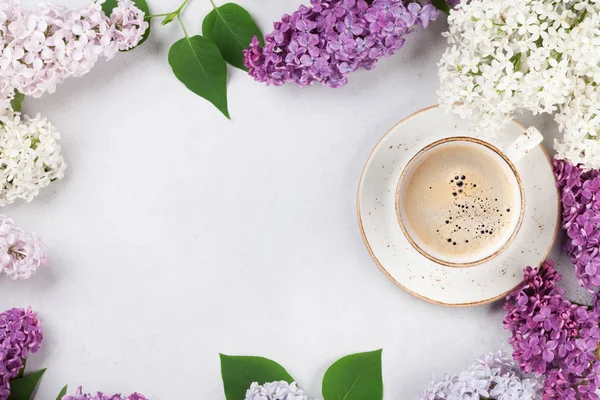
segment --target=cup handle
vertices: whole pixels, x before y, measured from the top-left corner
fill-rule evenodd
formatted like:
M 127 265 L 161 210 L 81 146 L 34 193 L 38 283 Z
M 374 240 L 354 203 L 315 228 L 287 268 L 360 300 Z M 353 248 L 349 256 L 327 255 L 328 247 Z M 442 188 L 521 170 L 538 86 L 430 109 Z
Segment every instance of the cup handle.
M 511 161 L 515 163 L 519 161 L 523 158 L 533 149 L 540 144 L 543 140 L 543 136 L 536 127 L 531 126 L 512 143 L 505 148 L 505 154 Z

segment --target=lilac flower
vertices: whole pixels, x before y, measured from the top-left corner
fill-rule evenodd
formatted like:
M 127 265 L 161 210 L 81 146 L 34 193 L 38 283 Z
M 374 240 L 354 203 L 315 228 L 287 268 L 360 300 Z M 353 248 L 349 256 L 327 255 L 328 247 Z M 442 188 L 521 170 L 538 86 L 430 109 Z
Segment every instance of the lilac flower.
M 65 395 L 61 400 L 148 400 L 144 396 L 138 393 L 134 393 L 128 396 L 123 397 L 119 394 L 115 394 L 111 395 L 99 392 L 95 395 L 89 394 L 83 394 L 81 385 L 76 391 L 75 395 Z
M 246 392 L 245 400 L 309 400 L 302 390 L 298 388 L 295 382 L 290 384 L 285 381 L 277 381 L 273 382 L 269 382 L 261 385 L 254 381 Z
M 521 351 L 523 360 L 528 360 L 542 353 L 541 347 L 539 346 L 540 342 L 539 338 L 535 337 L 531 337 L 528 341 L 523 341 L 519 343 L 519 347 Z
M 114 8 L 110 16 L 110 24 L 115 27 L 111 37 L 115 42 L 119 50 L 127 50 L 133 48 L 141 41 L 143 36 L 149 25 L 144 19 L 145 15 L 131 0 L 119 0 L 116 8 Z
M 490 354 L 479 359 L 465 371 L 454 375 L 447 375 L 440 381 L 431 383 L 427 388 L 419 393 L 419 400 L 441 400 L 478 399 L 482 398 L 491 399 L 531 400 L 540 398 L 542 390 L 542 383 L 534 377 L 528 377 L 521 372 L 512 359 L 500 352 Z
M 15 280 L 19 280 L 28 279 L 36 273 L 38 268 L 48 262 L 42 244 L 37 237 L 32 234 L 24 232 L 22 229 L 15 227 L 12 220 L 0 214 L 0 270 L 4 271 L 8 276 Z
M 0 104 L 0 207 L 10 204 L 20 199 L 30 202 L 39 194 L 40 190 L 54 182 L 63 178 L 67 165 L 61 153 L 61 147 L 59 143 L 60 135 L 53 124 L 49 122 L 46 118 L 23 116 L 8 110 L 3 113 Z
M 588 290 L 591 291 L 600 286 L 600 197 L 600 173 L 596 170 L 585 171 L 579 166 L 575 166 L 563 160 L 554 160 L 554 170 L 558 187 L 561 192 L 563 227 L 567 231 L 568 241 L 566 248 L 567 252 L 576 269 L 576 274 L 581 285 Z
M 43 337 L 39 321 L 36 314 L 30 308 L 26 309 L 20 309 L 14 308 L 0 314 L 0 400 L 7 400 L 10 394 L 10 379 L 15 378 L 23 366 L 22 359 L 27 358 L 29 354 L 35 353 L 39 350 Z
M 562 278 L 553 267 L 552 261 L 547 261 L 537 270 L 527 266 L 525 270 L 524 282 L 520 288 L 508 296 L 505 306 L 507 313 L 504 319 L 504 327 L 512 333 L 509 343 L 513 346 L 513 357 L 518 362 L 521 369 L 527 373 L 545 374 L 543 399 L 576 399 L 580 400 L 597 399 L 595 392 L 600 386 L 600 364 L 594 355 L 600 341 L 600 309 L 593 307 L 577 306 L 564 298 L 564 290 L 556 285 Z
M 404 0 L 374 0 L 370 6 L 365 0 L 311 0 L 311 7 L 302 6 L 291 15 L 285 14 L 280 22 L 274 23 L 274 31 L 267 35 L 264 48 L 255 36 L 248 49 L 244 51 L 244 62 L 254 80 L 280 86 L 286 82 L 295 82 L 302 87 L 318 82 L 333 88 L 345 85 L 349 74 L 360 68 L 372 69 L 380 57 L 391 55 L 403 46 L 405 35 L 413 31 L 418 26 L 427 27 L 429 21 L 436 19 L 439 13 L 437 9 L 430 4 L 409 3 Z
M 538 314 L 533 317 L 533 321 L 538 322 L 543 322 L 543 328 L 547 331 L 551 330 L 552 328 L 557 326 L 556 322 L 558 318 L 552 314 L 552 310 L 549 306 L 545 306 L 540 309 Z
M 0 5 L 0 68 L 2 72 L 0 87 L 0 112 L 10 107 L 9 103 L 16 91 L 29 96 L 38 97 L 45 93 L 53 93 L 57 85 L 69 77 L 78 77 L 87 73 L 101 57 L 110 59 L 120 50 L 129 49 L 137 44 L 148 27 L 148 23 L 144 21 L 144 13 L 129 0 L 118 0 L 118 5 L 109 16 L 105 15 L 101 7 L 102 1 L 95 2 L 84 9 L 74 10 L 62 6 L 44 5 L 34 9 L 23 8 L 19 0 L 1 0 Z

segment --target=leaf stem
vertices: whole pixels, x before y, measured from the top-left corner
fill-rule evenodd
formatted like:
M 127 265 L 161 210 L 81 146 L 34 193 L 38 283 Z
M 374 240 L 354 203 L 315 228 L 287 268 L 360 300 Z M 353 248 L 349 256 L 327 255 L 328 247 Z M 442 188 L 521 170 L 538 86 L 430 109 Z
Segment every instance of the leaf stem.
M 180 25 L 183 31 L 186 38 L 189 38 L 187 31 L 184 25 L 179 13 L 177 13 L 177 18 Z
M 209 0 L 213 7 L 214 8 L 216 9 L 217 7 L 214 2 L 213 0 Z

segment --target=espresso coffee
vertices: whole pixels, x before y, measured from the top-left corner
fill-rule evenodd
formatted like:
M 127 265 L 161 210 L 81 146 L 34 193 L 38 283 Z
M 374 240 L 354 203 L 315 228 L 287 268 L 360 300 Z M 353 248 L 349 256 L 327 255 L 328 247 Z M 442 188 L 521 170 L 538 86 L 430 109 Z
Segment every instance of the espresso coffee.
M 509 163 L 491 148 L 477 142 L 465 141 L 449 141 L 432 147 L 414 160 L 414 164 L 406 171 L 399 196 L 399 210 L 408 233 L 422 250 L 436 258 L 461 263 L 471 262 L 490 256 L 504 245 L 515 231 L 519 223 L 521 206 L 521 194 L 517 178 Z

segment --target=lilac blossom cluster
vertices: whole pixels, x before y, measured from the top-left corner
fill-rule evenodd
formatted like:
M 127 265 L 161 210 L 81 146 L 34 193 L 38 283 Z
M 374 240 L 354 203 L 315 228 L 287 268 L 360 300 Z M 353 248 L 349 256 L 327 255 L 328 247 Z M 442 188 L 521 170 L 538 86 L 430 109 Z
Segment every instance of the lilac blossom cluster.
M 491 353 L 477 360 L 467 369 L 458 374 L 447 375 L 441 380 L 433 382 L 424 390 L 419 393 L 419 400 L 445 400 L 468 399 L 496 399 L 527 400 L 540 399 L 542 386 L 538 378 L 525 376 L 510 357 L 499 351 L 495 353 Z
M 504 319 L 504 327 L 512 333 L 509 343 L 513 346 L 513 356 L 524 372 L 545 375 L 543 394 L 543 400 L 556 399 L 577 400 L 597 399 L 596 391 L 600 386 L 600 363 L 596 358 L 595 353 L 600 341 L 599 315 L 597 311 L 573 304 L 564 298 L 564 290 L 556 285 L 562 278 L 555 270 L 551 261 L 547 261 L 538 269 L 526 267 L 523 286 L 508 296 L 505 306 L 507 313 Z
M 74 395 L 65 395 L 61 400 L 148 400 L 144 396 L 138 393 L 134 393 L 128 396 L 123 397 L 119 394 L 114 394 L 110 395 L 99 392 L 95 395 L 89 394 L 83 394 L 81 385 Z
M 402 47 L 405 41 L 404 36 L 419 26 L 425 27 L 439 15 L 438 10 L 431 4 L 422 5 L 417 2 L 406 3 L 402 0 L 373 0 L 370 5 L 364 0 L 311 0 L 311 6 L 302 6 L 291 15 L 285 14 L 280 22 L 274 22 L 274 30 L 266 36 L 264 48 L 255 37 L 248 48 L 244 53 L 244 61 L 249 73 L 255 80 L 269 84 L 280 85 L 292 81 L 303 87 L 318 82 L 333 88 L 345 85 L 349 74 L 360 68 L 373 69 L 379 57 L 391 55 Z
M 309 400 L 302 390 L 298 388 L 296 382 L 289 383 L 285 381 L 277 381 L 273 382 L 268 382 L 261 385 L 254 381 L 246 392 L 245 400 Z
M 581 285 L 589 291 L 594 291 L 594 288 L 600 287 L 600 174 L 598 170 L 585 171 L 580 167 L 563 160 L 554 160 L 554 169 L 557 185 L 561 192 L 562 214 L 562 226 L 566 231 L 568 238 L 566 249 L 576 269 L 576 274 Z
M 40 347 L 43 337 L 37 314 L 30 309 L 22 309 L 14 308 L 0 314 L 0 400 L 6 400 L 10 395 L 10 380 L 16 377 L 23 366 L 22 360 L 27 358 L 29 354 L 36 353 Z
M 26 232 L 14 225 L 13 220 L 0 214 L 0 271 L 2 271 L 15 280 L 19 280 L 28 279 L 34 275 L 40 266 L 47 264 L 47 259 L 41 242 L 35 235 Z
M 102 10 L 101 5 L 104 1 L 93 2 L 87 8 L 76 10 L 56 5 L 44 5 L 31 9 L 24 8 L 18 0 L 1 0 L 0 5 L 0 112 L 10 107 L 10 102 L 16 92 L 35 97 L 54 92 L 56 85 L 70 77 L 79 77 L 89 72 L 101 56 L 109 60 L 120 50 L 126 50 L 138 44 L 149 24 L 144 21 L 144 13 L 134 5 L 131 0 L 118 0 L 118 5 L 108 17 Z

